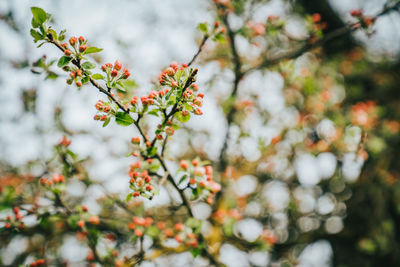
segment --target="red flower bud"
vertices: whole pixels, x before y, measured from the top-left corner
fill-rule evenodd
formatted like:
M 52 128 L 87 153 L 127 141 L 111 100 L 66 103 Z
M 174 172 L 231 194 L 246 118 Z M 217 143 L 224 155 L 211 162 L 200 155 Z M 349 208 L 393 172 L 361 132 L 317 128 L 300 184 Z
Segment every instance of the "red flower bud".
M 130 100 L 131 105 L 136 105 L 138 98 L 139 97 L 136 96 L 132 97 L 131 102 Z
M 315 13 L 312 15 L 314 23 L 317 23 L 321 21 L 321 15 L 319 13 Z
M 137 197 L 141 195 L 140 194 L 139 192 L 133 192 L 132 195 L 133 197 Z
M 68 44 L 67 43 L 63 43 L 62 46 L 65 50 L 68 46 Z
M 18 214 L 20 210 L 19 207 L 14 207 L 13 210 L 14 213 L 17 214 Z
M 153 186 L 151 185 L 147 185 L 146 188 L 147 191 L 152 191 L 153 190 Z
M 178 62 L 175 61 L 171 63 L 170 66 L 172 68 L 176 70 L 177 69 L 179 65 Z
M 78 76 L 82 76 L 82 70 L 81 69 L 77 69 L 76 72 L 77 77 Z
M 76 84 L 77 87 L 81 87 L 82 85 L 81 81 L 77 81 Z
M 82 52 L 84 52 L 87 48 L 87 46 L 86 45 L 82 45 L 79 47 L 79 51 Z
M 45 260 L 43 259 L 39 259 L 36 261 L 37 265 L 43 265 L 45 262 Z
M 88 210 L 87 206 L 83 205 L 82 206 L 82 210 L 85 212 L 89 211 Z
M 118 71 L 115 69 L 111 71 L 111 75 L 112 77 L 116 77 L 118 75 Z
M 125 68 L 123 71 L 123 78 L 127 79 L 130 75 L 130 74 L 129 70 Z
M 67 49 L 64 51 L 64 53 L 66 56 L 70 56 L 71 55 L 71 51 Z
M 77 225 L 79 226 L 77 227 L 83 228 L 85 224 L 86 223 L 82 220 L 80 220 L 81 221 L 78 221 Z
M 75 44 L 77 40 L 77 38 L 75 37 L 71 37 L 69 40 L 69 42 L 72 46 L 75 45 Z
M 71 73 L 70 71 L 70 76 L 71 78 L 75 78 L 76 77 L 76 73 L 72 71 Z
M 122 66 L 121 62 L 117 60 L 118 61 L 115 61 L 114 65 L 114 69 L 118 71 L 121 70 Z
M 79 37 L 79 42 L 82 43 L 85 41 L 85 38 L 82 36 Z
M 139 229 L 135 229 L 134 233 L 136 236 L 141 237 L 143 234 L 143 232 Z
M 179 165 L 180 167 L 181 168 L 185 170 L 189 169 L 188 168 L 188 164 L 187 161 L 183 160 L 181 160 Z
M 166 73 L 170 76 L 176 75 L 175 74 L 175 70 L 171 67 L 169 67 L 166 71 Z

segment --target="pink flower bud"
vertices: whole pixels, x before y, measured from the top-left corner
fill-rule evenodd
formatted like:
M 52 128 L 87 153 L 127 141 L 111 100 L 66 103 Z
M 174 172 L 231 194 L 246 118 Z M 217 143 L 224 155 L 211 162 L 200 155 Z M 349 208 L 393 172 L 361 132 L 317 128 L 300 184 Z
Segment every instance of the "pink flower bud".
M 116 60 L 118 61 L 115 61 L 114 65 L 114 69 L 118 71 L 122 69 L 122 65 L 120 61 Z

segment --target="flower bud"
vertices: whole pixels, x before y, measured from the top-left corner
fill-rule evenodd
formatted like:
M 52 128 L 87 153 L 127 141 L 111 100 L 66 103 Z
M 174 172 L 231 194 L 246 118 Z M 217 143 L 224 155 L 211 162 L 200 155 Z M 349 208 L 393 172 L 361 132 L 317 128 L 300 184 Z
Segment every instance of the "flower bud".
M 69 43 L 73 46 L 74 46 L 77 40 L 77 38 L 76 37 L 72 37 L 69 39 Z
M 70 56 L 71 55 L 71 51 L 68 49 L 67 48 L 64 52 L 65 56 Z
M 82 45 L 79 47 L 79 51 L 82 52 L 84 52 L 87 48 L 87 46 L 86 45 Z
M 166 131 L 167 135 L 172 136 L 174 133 L 174 129 L 172 127 L 168 127 L 167 129 L 166 127 L 165 133 Z
M 82 36 L 80 36 L 79 39 L 80 44 L 82 44 L 85 40 L 86 39 Z
M 114 69 L 118 71 L 121 70 L 122 66 L 121 62 L 117 60 L 118 61 L 115 61 L 114 65 Z
M 111 75 L 112 77 L 116 77 L 118 75 L 118 71 L 115 69 L 111 71 Z

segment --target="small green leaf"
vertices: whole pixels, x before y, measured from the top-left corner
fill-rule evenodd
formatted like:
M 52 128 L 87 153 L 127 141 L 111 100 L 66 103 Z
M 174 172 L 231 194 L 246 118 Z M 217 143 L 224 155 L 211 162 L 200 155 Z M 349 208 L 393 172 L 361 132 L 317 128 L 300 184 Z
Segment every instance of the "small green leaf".
M 185 174 L 185 175 L 182 176 L 178 182 L 178 186 L 179 185 L 185 180 L 189 177 Z
M 208 32 L 208 28 L 206 23 L 199 23 L 197 28 L 201 31 L 201 32 L 206 33 Z
M 31 29 L 30 32 L 31 36 L 35 39 L 34 40 L 35 43 L 40 40 L 42 40 L 45 38 L 42 35 L 42 34 L 37 31 L 33 29 Z
M 57 34 L 56 31 L 52 29 L 48 29 L 48 31 L 52 36 L 54 40 L 57 40 L 58 36 L 57 38 Z
M 82 84 L 84 84 L 88 83 L 90 79 L 89 76 L 86 76 L 81 79 Z
M 109 123 L 111 118 L 110 117 L 103 123 L 103 127 L 106 127 Z
M 90 77 L 96 80 L 103 80 L 106 78 L 101 74 L 100 74 L 96 73 L 98 74 L 94 74 Z
M 58 40 L 61 41 L 63 41 L 65 38 L 65 34 L 66 30 L 64 29 L 65 30 L 61 30 L 59 34 Z
M 67 65 L 72 59 L 71 57 L 63 56 L 59 59 L 59 60 L 57 64 L 57 66 L 61 68 Z
M 116 123 L 123 126 L 128 126 L 135 122 L 134 121 L 132 117 L 127 113 L 123 112 L 117 112 L 115 118 L 116 116 Z
M 223 33 L 219 32 L 221 33 L 216 34 L 213 39 L 216 41 L 218 41 L 220 43 L 225 43 L 226 41 L 226 40 Z
M 181 122 L 184 123 L 188 121 L 189 121 L 190 117 L 190 113 L 186 113 L 188 114 L 185 116 L 181 113 L 183 112 L 179 112 L 176 114 L 176 118 Z
M 100 48 L 94 47 L 89 47 L 85 50 L 84 54 L 87 54 L 100 52 L 104 49 Z
M 85 69 L 92 69 L 96 67 L 96 66 L 95 64 L 88 61 L 84 62 L 81 66 Z
M 34 18 L 32 18 L 31 23 L 32 27 L 34 28 L 38 28 L 39 26 L 39 25 Z
M 159 116 L 157 112 L 159 110 L 152 110 L 147 113 L 150 115 L 152 115 L 158 117 Z
M 32 6 L 31 11 L 33 15 L 34 20 L 40 25 L 41 25 L 47 20 L 47 16 L 46 12 L 42 9 L 38 7 L 33 7 Z
M 132 194 L 128 194 L 126 197 L 126 202 L 129 202 L 132 197 Z

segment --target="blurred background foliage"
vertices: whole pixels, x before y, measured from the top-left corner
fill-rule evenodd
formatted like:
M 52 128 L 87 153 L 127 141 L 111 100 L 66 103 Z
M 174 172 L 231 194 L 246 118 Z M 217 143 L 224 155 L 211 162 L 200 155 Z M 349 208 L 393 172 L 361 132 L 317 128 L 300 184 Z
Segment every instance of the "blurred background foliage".
M 101 262 L 104 266 L 116 264 L 124 258 L 127 266 L 134 265 L 145 241 L 135 239 L 127 228 L 132 216 L 145 216 L 170 224 L 182 222 L 195 232 L 202 232 L 205 240 L 199 250 L 165 245 L 156 227 L 147 233 L 144 259 L 140 259 L 140 266 L 208 266 L 214 264 L 201 249 L 207 246 L 218 262 L 231 266 L 400 266 L 400 206 L 399 159 L 400 104 L 399 31 L 399 1 L 362 1 L 294 0 L 262 0 L 172 1 L 117 1 L 115 5 L 105 1 L 59 1 L 34 1 L 53 15 L 59 31 L 66 26 L 69 34 L 87 34 L 90 41 L 106 49 L 95 61 L 104 62 L 119 57 L 132 68 L 135 81 L 129 93 L 139 94 L 152 87 L 159 71 L 173 61 L 188 62 L 201 40 L 201 33 L 195 30 L 197 24 L 207 20 L 210 26 L 217 20 L 225 29 L 225 42 L 207 42 L 195 64 L 199 69 L 199 88 L 205 95 L 204 115 L 178 130 L 167 149 L 168 164 L 177 170 L 180 159 L 199 158 L 213 165 L 216 178 L 223 188 L 214 201 L 197 201 L 193 203 L 195 220 L 190 220 L 173 187 L 167 184 L 160 186 L 160 195 L 153 200 L 125 202 L 130 160 L 126 156 L 129 139 L 137 133 L 111 125 L 106 130 L 91 121 L 98 96 L 88 88 L 75 92 L 64 84 L 65 75 L 54 66 L 55 52 L 45 46 L 36 50 L 29 35 L 31 2 L 3 1 L 0 5 L 0 100 L 5 111 L 0 120 L 0 213 L 4 222 L 12 207 L 26 203 L 37 203 L 43 213 L 39 223 L 35 215 L 25 222 L 25 231 L 1 232 L 0 263 L 7 267 L 28 264 L 38 257 L 45 258 L 50 266 L 84 266 L 84 260 Z M 101 224 L 93 223 L 87 244 L 75 228 L 79 217 L 57 215 L 59 196 L 71 207 L 87 205 L 93 216 L 100 216 Z M 38 190 L 40 178 L 59 172 L 69 180 L 52 194 Z M 376 17 L 375 23 L 355 28 L 357 21 L 349 12 L 362 8 L 367 16 Z M 64 134 L 73 141 L 67 149 L 58 142 Z M 149 133 L 157 124 L 153 118 L 145 122 Z M 28 205 L 25 219 L 29 217 L 31 206 Z M 98 251 L 93 260 L 89 251 Z

